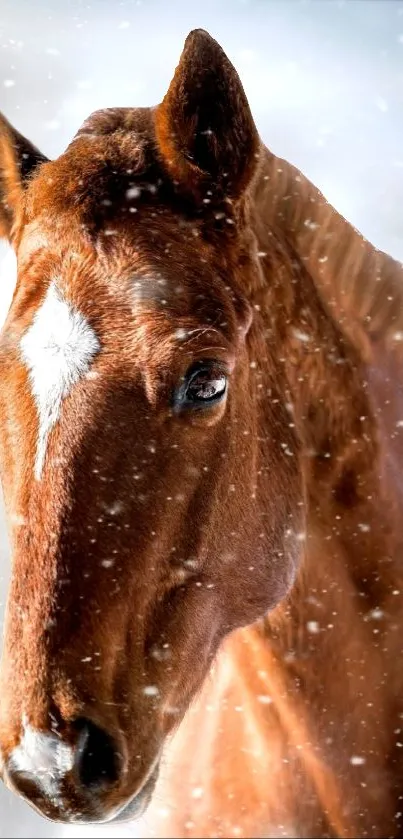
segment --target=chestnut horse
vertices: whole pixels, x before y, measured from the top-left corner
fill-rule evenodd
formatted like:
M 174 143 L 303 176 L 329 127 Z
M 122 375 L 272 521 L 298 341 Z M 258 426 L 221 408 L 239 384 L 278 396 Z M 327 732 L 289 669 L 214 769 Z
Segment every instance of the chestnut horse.
M 147 828 L 157 836 L 403 837 L 403 669 L 402 664 L 403 600 L 403 273 L 400 265 L 365 241 L 298 171 L 269 152 L 260 140 L 238 75 L 220 47 L 206 32 L 191 32 L 166 97 L 156 108 L 102 110 L 90 116 L 64 153 L 52 163 L 2 118 L 0 140 L 1 233 L 13 244 L 18 260 L 18 280 L 0 345 L 0 427 L 1 469 L 13 555 L 1 675 L 0 737 L 2 779 L 46 817 L 63 823 L 115 822 L 146 813 Z

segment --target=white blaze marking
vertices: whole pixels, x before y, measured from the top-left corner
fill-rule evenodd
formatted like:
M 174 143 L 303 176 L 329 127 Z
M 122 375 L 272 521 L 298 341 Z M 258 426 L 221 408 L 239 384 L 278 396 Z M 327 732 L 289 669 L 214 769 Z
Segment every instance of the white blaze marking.
M 98 338 L 86 319 L 65 300 L 55 284 L 51 283 L 41 306 L 36 313 L 33 322 L 21 340 L 22 356 L 29 370 L 32 388 L 39 416 L 39 427 L 35 469 L 36 480 L 40 479 L 45 458 L 48 436 L 51 430 L 58 420 L 62 401 L 68 394 L 73 386 L 88 370 L 94 356 L 100 349 Z

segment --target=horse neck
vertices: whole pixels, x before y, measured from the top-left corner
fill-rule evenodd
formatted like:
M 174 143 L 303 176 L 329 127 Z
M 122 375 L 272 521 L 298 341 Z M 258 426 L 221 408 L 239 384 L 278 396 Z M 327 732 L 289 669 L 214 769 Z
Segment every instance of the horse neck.
M 334 792 L 334 812 L 331 818 L 336 834 L 343 835 L 344 829 L 336 827 L 344 785 L 357 782 L 350 775 L 350 758 L 362 760 L 378 780 L 385 814 L 392 806 L 385 778 L 388 774 L 382 756 L 394 749 L 393 726 L 399 727 L 402 708 L 397 706 L 401 689 L 398 662 L 401 619 L 402 574 L 399 562 L 403 546 L 398 515 L 403 503 L 402 481 L 396 467 L 403 457 L 403 445 L 396 430 L 403 415 L 403 395 L 398 386 L 403 366 L 399 352 L 390 345 L 389 316 L 395 330 L 399 311 L 391 315 L 387 301 L 383 309 L 370 296 L 380 279 L 384 297 L 395 281 L 402 283 L 402 270 L 394 261 L 372 249 L 331 207 L 325 206 L 327 235 L 340 235 L 340 248 L 325 260 L 324 246 L 309 238 L 320 219 L 319 203 L 309 202 L 318 219 L 300 233 L 295 218 L 303 219 L 303 209 L 279 212 L 279 194 L 268 197 L 268 180 L 257 190 L 255 226 L 262 263 L 262 286 L 258 303 L 263 314 L 266 355 L 282 365 L 285 384 L 283 393 L 300 441 L 306 523 L 300 571 L 290 595 L 265 619 L 261 643 L 267 644 L 268 689 L 279 716 L 280 725 L 292 749 L 296 736 L 305 750 L 301 761 L 329 812 L 328 794 L 317 786 L 324 776 L 322 758 L 330 772 L 325 788 Z M 343 251 L 352 271 L 348 297 L 344 267 L 338 262 Z M 366 809 L 364 783 L 360 807 Z
M 313 551 L 310 539 L 343 557 L 342 564 L 360 596 L 368 603 L 382 599 L 382 581 L 388 587 L 396 569 L 384 559 L 396 553 L 396 506 L 403 498 L 401 482 L 391 464 L 403 451 L 395 430 L 403 416 L 403 395 L 396 386 L 402 375 L 401 341 L 394 341 L 403 311 L 403 266 L 374 248 L 330 206 L 316 188 L 293 167 L 263 149 L 263 160 L 255 192 L 255 229 L 262 258 L 262 288 L 258 293 L 266 322 L 264 331 L 283 366 L 286 383 L 285 395 L 301 442 L 301 466 L 304 478 L 307 533 L 303 578 L 317 577 L 317 567 L 310 562 Z
M 367 366 L 324 308 L 309 274 L 297 268 L 290 276 L 293 288 L 283 288 L 283 293 L 289 296 L 289 303 L 276 306 L 278 287 L 270 292 L 270 318 L 273 329 L 273 310 L 278 312 L 275 329 L 278 358 L 282 360 L 286 385 L 284 394 L 300 443 L 300 462 L 303 478 L 306 527 L 301 568 L 297 583 L 288 601 L 274 613 L 273 624 L 283 628 L 283 640 L 286 646 L 290 643 L 290 633 L 302 643 L 322 625 L 324 618 L 331 625 L 331 614 L 345 612 L 344 598 L 349 595 L 355 601 L 357 614 L 380 607 L 383 601 L 383 587 L 387 590 L 390 582 L 385 560 L 392 552 L 390 541 L 392 527 L 384 528 L 391 519 L 391 487 L 385 465 L 376 405 L 370 393 Z
M 403 395 L 395 393 L 402 374 L 402 361 L 388 343 L 388 302 L 381 312 L 370 295 L 380 279 L 385 297 L 395 281 L 402 283 L 401 266 L 374 249 L 328 205 L 315 188 L 293 169 L 269 156 L 256 192 L 256 231 L 262 259 L 263 279 L 260 300 L 272 349 L 283 364 L 286 384 L 285 394 L 300 441 L 306 517 L 306 534 L 300 575 L 288 600 L 275 610 L 268 624 L 281 650 L 295 649 L 342 649 L 344 643 L 367 643 L 360 627 L 372 615 L 395 614 L 400 577 L 398 508 L 403 501 L 403 488 L 393 462 L 403 455 L 403 448 L 395 433 L 403 412 Z M 340 248 L 323 252 L 324 243 L 313 238 L 324 213 L 328 244 L 338 234 Z M 340 263 L 340 253 L 345 253 L 350 273 L 350 288 L 346 293 L 346 270 Z M 340 617 L 349 614 L 347 622 L 330 636 Z M 321 631 L 329 632 L 329 640 L 321 646 Z M 295 197 L 302 183 L 307 194 Z M 284 178 L 284 165 L 289 167 L 288 180 Z M 283 182 L 276 181 L 278 168 Z M 310 224 L 303 225 L 304 213 Z M 370 319 L 361 312 L 372 312 Z M 396 330 L 396 312 L 392 322 Z

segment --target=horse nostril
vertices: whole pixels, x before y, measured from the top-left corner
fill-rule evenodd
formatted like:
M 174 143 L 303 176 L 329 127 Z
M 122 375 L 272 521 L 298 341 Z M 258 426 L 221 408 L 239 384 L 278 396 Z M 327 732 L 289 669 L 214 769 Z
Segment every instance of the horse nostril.
M 89 788 L 112 785 L 118 781 L 121 773 L 122 765 L 122 755 L 118 750 L 117 745 L 109 734 L 90 721 L 86 720 L 79 720 L 78 725 L 80 730 L 75 763 L 76 770 L 81 786 Z

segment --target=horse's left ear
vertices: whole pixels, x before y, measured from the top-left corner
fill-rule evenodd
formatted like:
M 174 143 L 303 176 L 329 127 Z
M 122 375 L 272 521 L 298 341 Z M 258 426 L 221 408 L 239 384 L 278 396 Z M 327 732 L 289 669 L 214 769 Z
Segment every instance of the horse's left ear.
M 11 242 L 14 236 L 15 226 L 26 181 L 36 167 L 47 159 L 35 146 L 22 135 L 0 113 L 0 237 L 5 237 Z
M 218 192 L 232 199 L 238 199 L 251 179 L 257 163 L 260 141 L 243 87 L 235 69 L 217 42 L 205 30 L 194 30 L 188 36 L 176 71 L 165 98 L 155 111 L 156 134 L 161 155 L 174 180 L 201 198 L 206 197 L 207 191 Z

